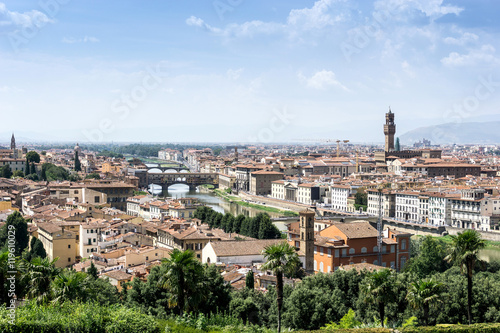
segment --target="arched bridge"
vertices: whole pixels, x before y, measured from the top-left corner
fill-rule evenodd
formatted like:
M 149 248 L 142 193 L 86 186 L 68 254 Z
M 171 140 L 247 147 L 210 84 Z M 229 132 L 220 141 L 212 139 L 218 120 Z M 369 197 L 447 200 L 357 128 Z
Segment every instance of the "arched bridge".
M 167 171 L 174 170 L 178 172 L 184 171 L 189 172 L 189 170 L 184 164 L 176 162 L 170 162 L 169 165 L 171 164 L 171 166 L 165 167 L 164 167 L 159 164 L 155 166 L 152 165 L 154 164 L 149 164 L 147 168 L 147 169 L 151 174 L 151 171 L 153 171 L 157 169 L 164 173 Z
M 219 178 L 217 173 L 150 173 L 145 169 L 143 170 L 136 170 L 135 174 L 139 179 L 139 187 L 143 188 L 153 184 L 160 185 L 165 191 L 170 186 L 176 184 L 185 184 L 189 186 L 191 190 L 192 190 L 201 185 L 208 184 L 218 187 Z

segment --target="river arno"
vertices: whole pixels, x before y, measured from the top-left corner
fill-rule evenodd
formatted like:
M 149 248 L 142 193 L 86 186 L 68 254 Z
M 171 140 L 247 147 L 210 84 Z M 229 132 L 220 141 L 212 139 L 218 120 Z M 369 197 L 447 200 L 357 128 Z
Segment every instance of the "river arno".
M 242 214 L 246 216 L 253 217 L 264 211 L 249 207 L 241 206 L 235 203 L 230 203 L 211 193 L 200 193 L 198 190 L 194 191 L 190 191 L 188 186 L 180 184 L 169 186 L 168 192 L 166 193 L 167 197 L 179 198 L 180 197 L 190 197 L 197 198 L 201 202 L 212 208 L 218 212 L 225 213 L 229 212 L 235 216 Z M 273 222 L 282 231 L 286 230 L 286 222 Z M 271 218 L 280 217 L 280 214 L 271 212 L 266 212 Z M 155 186 L 155 190 L 154 194 L 161 194 L 161 187 Z

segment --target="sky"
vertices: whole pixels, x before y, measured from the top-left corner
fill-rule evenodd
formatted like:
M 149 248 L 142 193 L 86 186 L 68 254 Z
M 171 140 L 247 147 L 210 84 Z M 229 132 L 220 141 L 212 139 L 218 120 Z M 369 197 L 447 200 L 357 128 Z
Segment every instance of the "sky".
M 9 142 L 12 131 L 22 140 L 61 140 L 73 142 L 253 142 L 262 143 L 340 139 L 355 142 L 382 142 L 385 113 L 390 108 L 395 114 L 397 136 L 419 127 L 444 123 L 500 120 L 498 109 L 500 98 L 499 20 L 500 2 L 493 0 L 398 0 L 364 1 L 321 0 L 315 1 L 277 0 L 150 1 L 0 0 L 0 142 Z

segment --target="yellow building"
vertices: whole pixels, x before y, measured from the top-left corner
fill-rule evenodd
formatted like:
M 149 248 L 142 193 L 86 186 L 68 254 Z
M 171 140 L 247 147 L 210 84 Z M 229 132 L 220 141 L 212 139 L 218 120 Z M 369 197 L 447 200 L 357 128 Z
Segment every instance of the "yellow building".
M 77 233 L 68 230 L 63 226 L 59 226 L 50 222 L 48 223 L 41 223 L 37 224 L 39 240 L 41 241 L 49 259 L 52 260 L 55 258 L 59 257 L 55 264 L 58 267 L 66 267 L 72 265 L 76 262 L 77 250 L 78 250 L 77 241 Z

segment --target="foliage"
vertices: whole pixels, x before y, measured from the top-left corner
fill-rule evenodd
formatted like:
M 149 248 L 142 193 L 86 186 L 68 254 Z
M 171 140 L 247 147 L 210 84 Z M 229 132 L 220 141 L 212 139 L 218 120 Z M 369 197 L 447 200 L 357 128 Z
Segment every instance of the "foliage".
M 87 274 L 93 279 L 97 279 L 98 277 L 98 272 L 96 267 L 92 261 L 90 266 L 88 270 L 87 269 Z
M 107 150 L 103 150 L 105 151 L 101 151 L 97 156 L 102 156 L 112 158 L 123 158 L 123 154 L 119 153 L 117 153 Z
M 371 303 L 375 303 L 378 308 L 380 321 L 384 323 L 385 315 L 385 309 L 386 305 L 395 297 L 393 288 L 395 280 L 395 277 L 392 271 L 388 269 L 383 269 L 371 273 L 367 275 L 361 284 L 361 289 L 364 301 Z
M 43 180 L 51 181 L 62 180 L 68 180 L 69 176 L 69 172 L 64 168 L 50 163 L 43 163 L 42 168 L 41 175 Z
M 14 170 L 13 177 L 22 177 L 20 178 L 24 177 L 24 172 L 21 170 L 16 170 L 15 172 Z
M 99 173 L 94 173 L 96 172 L 92 173 L 91 173 L 86 176 L 85 179 L 94 179 L 98 180 L 101 179 Z
M 301 265 L 300 260 L 295 248 L 285 241 L 265 247 L 262 253 L 266 261 L 261 268 L 263 270 L 271 270 L 276 276 L 277 309 L 277 329 L 279 333 L 281 330 L 281 313 L 283 301 L 283 274 L 294 272 L 297 267 Z
M 12 171 L 9 164 L 6 164 L 0 168 L 0 177 L 7 178 L 11 178 L 12 176 Z
M 148 195 L 148 192 L 142 191 L 140 191 L 134 190 L 133 193 L 134 196 L 144 195 Z
M 254 281 L 254 274 L 252 270 L 249 270 L 246 276 L 245 284 L 246 288 L 250 289 L 254 289 L 255 282 Z
M 281 238 L 281 233 L 279 230 L 271 221 L 268 214 L 260 213 L 253 218 L 247 217 L 241 214 L 235 218 L 231 213 L 222 214 L 215 211 L 211 208 L 206 206 L 197 207 L 193 217 L 200 219 L 203 223 L 207 223 L 211 228 L 220 228 L 229 233 L 234 232 L 246 236 L 259 239 L 277 239 Z
M 365 206 L 366 208 L 367 204 L 367 200 L 368 196 L 366 192 L 360 188 L 356 193 L 355 196 L 355 205 Z
M 135 309 L 117 305 L 113 306 L 104 306 L 97 303 L 66 303 L 58 305 L 37 305 L 33 303 L 28 303 L 27 305 L 16 308 L 16 313 L 14 325 L 9 324 L 7 314 L 8 309 L 0 307 L 0 331 L 7 333 L 43 332 L 58 333 L 74 332 L 111 333 L 119 332 L 124 333 L 141 332 L 146 333 L 160 333 L 159 326 L 153 317 L 143 314 Z
M 482 240 L 480 234 L 474 230 L 467 230 L 455 236 L 451 236 L 452 240 L 452 244 L 450 249 L 450 253 L 446 258 L 448 261 L 460 266 L 462 272 L 465 272 L 467 277 L 468 319 L 470 325 L 472 322 L 472 314 L 473 282 L 472 277 L 474 268 L 478 259 L 479 250 L 483 249 L 486 245 L 484 240 Z
M 347 313 L 342 317 L 338 324 L 337 324 L 333 322 L 328 323 L 326 326 L 321 328 L 323 330 L 335 330 L 341 328 L 345 329 L 348 328 L 355 328 L 361 324 L 361 322 L 357 321 L 355 318 L 355 312 L 351 309 L 349 309 Z
M 32 237 L 30 242 L 30 246 L 23 251 L 22 258 L 28 262 L 32 260 L 32 259 L 36 257 L 45 258 L 47 255 L 42 243 L 38 238 L 34 237 Z
M 168 307 L 172 308 L 182 315 L 186 311 L 197 310 L 201 302 L 206 296 L 204 292 L 202 281 L 203 273 L 203 269 L 196 257 L 194 252 L 189 250 L 181 251 L 175 248 L 171 253 L 169 258 L 163 260 L 163 264 L 166 269 L 164 274 L 157 283 L 161 287 L 167 289 L 168 293 Z
M 23 251 L 28 245 L 29 241 L 29 237 L 27 227 L 27 222 L 19 212 L 16 211 L 7 217 L 6 223 L 0 228 L 0 249 L 7 249 L 7 243 L 9 240 L 9 236 L 14 237 L 15 245 L 15 250 L 14 254 L 16 257 L 21 255 Z
M 29 162 L 40 163 L 40 155 L 35 151 L 30 151 L 26 154 L 26 158 Z
M 427 279 L 422 280 L 420 279 L 410 284 L 407 296 L 410 305 L 414 308 L 423 310 L 423 321 L 425 326 L 427 326 L 429 321 L 429 310 L 430 306 L 437 303 L 441 301 L 441 298 L 444 291 L 444 284 L 436 282 L 433 278 L 426 280 Z
M 426 237 L 421 237 L 416 240 L 412 239 L 411 242 L 411 258 L 404 268 L 405 272 L 410 272 L 422 278 L 438 272 L 445 272 L 450 266 L 445 259 L 449 251 L 448 246 L 443 240 L 434 238 L 430 236 L 424 236 Z
M 74 170 L 78 172 L 79 171 L 81 171 L 81 163 L 79 159 L 78 152 L 79 151 L 75 151 L 74 160 Z

